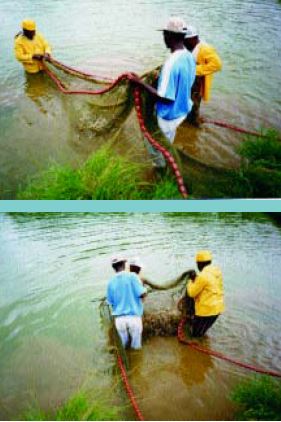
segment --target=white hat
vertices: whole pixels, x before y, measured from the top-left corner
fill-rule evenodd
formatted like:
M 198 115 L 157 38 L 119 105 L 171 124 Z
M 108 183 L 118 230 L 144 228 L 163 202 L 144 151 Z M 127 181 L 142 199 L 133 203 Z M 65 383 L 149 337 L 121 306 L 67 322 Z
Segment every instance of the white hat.
M 167 31 L 180 34 L 185 34 L 187 29 L 187 27 L 186 23 L 182 18 L 178 17 L 170 17 L 165 27 L 159 30 L 163 31 Z
M 199 34 L 198 30 L 196 28 L 192 26 L 188 26 L 185 34 L 185 39 L 192 38 L 198 36 Z
M 133 257 L 135 258 L 131 258 L 129 261 L 129 265 L 135 266 L 141 268 L 143 268 L 143 265 L 138 257 Z
M 116 257 L 112 257 L 111 262 L 112 265 L 115 264 L 122 262 L 126 262 L 127 261 L 124 257 L 120 256 L 114 256 Z

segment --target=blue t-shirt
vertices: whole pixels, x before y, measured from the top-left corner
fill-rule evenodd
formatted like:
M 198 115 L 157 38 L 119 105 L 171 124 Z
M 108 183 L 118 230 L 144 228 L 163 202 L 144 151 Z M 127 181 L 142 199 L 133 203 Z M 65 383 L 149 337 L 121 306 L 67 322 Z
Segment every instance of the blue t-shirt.
M 117 316 L 125 315 L 142 316 L 143 314 L 143 306 L 142 302 L 141 297 L 146 291 L 136 274 L 123 271 L 121 271 L 111 278 L 108 285 L 107 290 L 107 299 L 108 303 L 112 306 L 112 315 Z
M 196 69 L 195 61 L 191 53 L 184 48 L 184 49 L 174 51 L 163 65 L 159 78 L 157 91 L 159 96 L 172 100 L 172 102 L 164 104 L 161 100 L 158 100 L 156 106 L 157 115 L 166 120 L 173 120 L 189 114 L 193 103 L 191 99 L 191 89 L 195 79 Z

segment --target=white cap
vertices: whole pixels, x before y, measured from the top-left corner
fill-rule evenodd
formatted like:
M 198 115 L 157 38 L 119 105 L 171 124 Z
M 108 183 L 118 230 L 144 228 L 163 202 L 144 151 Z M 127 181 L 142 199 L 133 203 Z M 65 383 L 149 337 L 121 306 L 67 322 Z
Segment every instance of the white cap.
M 128 260 L 121 256 L 115 256 L 111 258 L 111 263 L 112 265 L 115 264 L 122 262 L 126 262 Z
M 185 34 L 185 39 L 192 38 L 198 36 L 199 34 L 198 30 L 194 27 L 192 26 L 188 26 L 186 31 Z
M 181 34 L 185 34 L 187 29 L 187 27 L 186 23 L 182 18 L 178 17 L 170 17 L 165 27 L 159 30 L 163 31 L 167 31 L 176 33 Z
M 133 257 L 135 258 L 131 258 L 129 261 L 129 265 L 135 266 L 141 268 L 143 268 L 143 265 L 138 257 Z

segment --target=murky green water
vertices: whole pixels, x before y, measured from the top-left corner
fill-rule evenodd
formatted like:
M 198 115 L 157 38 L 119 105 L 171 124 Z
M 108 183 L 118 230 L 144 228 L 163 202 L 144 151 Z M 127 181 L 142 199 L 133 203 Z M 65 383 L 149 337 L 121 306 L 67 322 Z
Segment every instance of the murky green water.
M 154 30 L 161 27 L 170 14 L 184 15 L 187 20 L 200 28 L 202 37 L 216 46 L 224 62 L 223 72 L 216 74 L 212 100 L 209 105 L 203 108 L 203 113 L 208 117 L 221 119 L 245 127 L 274 126 L 280 129 L 280 87 L 281 83 L 280 44 L 281 4 L 274 0 L 227 1 L 205 0 L 200 2 L 177 0 L 171 1 L 147 0 L 119 1 L 94 1 L 84 0 L 77 2 L 69 0 L 58 1 L 2 0 L 0 5 L 1 27 L 0 31 L 1 47 L 0 91 L 0 193 L 2 198 L 14 197 L 19 183 L 24 183 L 29 176 L 45 168 L 49 162 L 75 163 L 86 158 L 95 148 L 94 142 L 86 138 L 78 140 L 71 98 L 63 98 L 46 78 L 38 77 L 26 79 L 21 66 L 15 60 L 13 54 L 13 37 L 18 32 L 21 19 L 29 15 L 37 20 L 39 28 L 52 44 L 54 55 L 64 62 L 99 74 L 116 75 L 125 70 L 141 72 L 163 62 L 167 52 L 163 43 L 161 33 Z M 179 147 L 192 156 L 213 165 L 230 167 L 238 164 L 238 158 L 234 150 L 241 140 L 241 136 L 221 128 L 205 127 L 201 130 L 188 130 L 178 141 Z
M 146 276 L 160 284 L 194 265 L 193 256 L 198 248 L 210 248 L 224 273 L 226 311 L 211 330 L 204 345 L 246 362 L 277 370 L 281 367 L 280 311 L 281 231 L 267 216 L 260 214 L 195 214 L 118 214 L 0 215 L 0 418 L 13 419 L 31 402 L 35 401 L 45 408 L 55 406 L 83 385 L 97 388 L 112 388 L 115 394 L 121 391 L 116 385 L 116 376 L 112 372 L 115 362 L 113 354 L 109 354 L 107 332 L 102 326 L 97 305 L 90 302 L 92 298 L 104 296 L 107 281 L 111 275 L 110 257 L 119 252 L 129 256 L 139 256 L 144 263 Z M 146 420 L 192 420 L 233 419 L 229 396 L 232 387 L 249 373 L 225 362 L 203 355 L 179 344 L 176 338 L 153 338 L 145 342 L 141 353 L 130 356 L 132 370 L 130 378 Z

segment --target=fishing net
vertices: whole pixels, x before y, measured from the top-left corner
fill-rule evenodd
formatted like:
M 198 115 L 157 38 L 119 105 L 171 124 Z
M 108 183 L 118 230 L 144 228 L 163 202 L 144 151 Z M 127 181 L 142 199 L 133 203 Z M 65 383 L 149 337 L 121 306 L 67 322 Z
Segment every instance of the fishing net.
M 121 79 L 110 91 L 94 95 L 81 93 L 81 91 L 97 91 L 106 90 L 113 81 L 104 77 L 87 74 L 68 67 L 52 58 L 45 66 L 50 72 L 49 76 L 54 75 L 58 80 L 52 79 L 61 90 L 72 91 L 70 102 L 66 100 L 70 117 L 77 135 L 76 143 L 90 141 L 94 151 L 106 142 L 110 142 L 112 149 L 118 153 L 129 154 L 132 161 L 149 163 L 151 157 L 147 151 L 134 105 L 133 86 L 127 78 Z M 164 137 L 158 127 L 152 97 L 142 90 L 141 97 L 142 104 L 141 109 L 146 128 L 153 137 L 172 154 L 178 166 L 181 167 L 181 161 L 177 150 Z M 141 76 L 143 80 L 151 85 L 155 85 L 159 71 L 159 67 Z M 62 82 L 60 87 L 58 81 Z
M 160 285 L 147 280 L 144 281 L 152 289 L 146 298 L 144 304 L 143 327 L 143 337 L 146 338 L 153 336 L 173 336 L 177 334 L 177 327 L 182 317 L 191 314 L 193 310 L 193 301 L 188 298 L 186 294 L 186 286 L 192 270 L 190 270 L 183 273 L 177 277 L 166 282 Z
M 221 162 L 221 155 L 230 155 L 225 152 L 232 152 L 230 148 L 223 148 L 217 138 L 217 132 L 213 132 L 213 138 L 209 139 L 210 129 L 204 129 L 199 131 L 185 122 L 178 128 L 175 142 L 172 146 L 166 139 L 158 127 L 155 111 L 155 105 L 150 94 L 142 89 L 138 92 L 140 97 L 136 98 L 136 90 L 127 77 L 119 79 L 111 90 L 111 84 L 115 81 L 103 77 L 86 74 L 68 67 L 52 58 L 49 62 L 45 63 L 47 73 L 52 80 L 54 87 L 63 92 L 62 100 L 70 121 L 72 138 L 70 143 L 80 153 L 87 157 L 106 143 L 114 154 L 125 156 L 130 160 L 143 166 L 144 179 L 150 180 L 154 177 L 153 166 L 157 161 L 157 154 L 153 156 L 151 146 L 155 140 L 165 160 L 178 185 L 178 189 L 185 199 L 187 195 L 186 188 L 195 197 L 223 197 L 228 196 L 229 189 L 224 188 L 232 183 L 232 173 L 227 173 L 224 166 L 216 166 Z M 142 75 L 143 82 L 156 86 L 159 67 Z M 94 91 L 102 91 L 95 95 L 91 95 Z M 235 188 L 232 195 L 237 196 Z M 209 163 L 208 157 L 214 157 Z M 140 99 L 141 105 L 137 105 Z
M 183 316 L 189 314 L 192 309 L 192 304 L 186 296 L 186 285 L 190 275 L 190 271 L 186 271 L 178 276 L 161 284 L 159 284 L 149 280 L 144 280 L 144 283 L 149 286 L 148 290 L 148 294 L 144 302 L 143 329 L 143 339 L 153 336 L 171 336 L 176 335 L 179 322 Z M 100 305 L 101 317 L 112 324 L 113 320 L 110 312 L 110 308 L 104 298 Z

